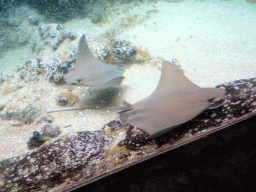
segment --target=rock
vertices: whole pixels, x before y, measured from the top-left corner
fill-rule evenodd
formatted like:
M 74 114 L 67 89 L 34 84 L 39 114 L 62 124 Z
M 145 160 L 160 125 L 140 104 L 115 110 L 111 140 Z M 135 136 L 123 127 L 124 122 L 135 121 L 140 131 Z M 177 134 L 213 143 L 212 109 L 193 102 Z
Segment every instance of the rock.
M 60 131 L 60 127 L 56 125 L 49 125 L 48 123 L 44 123 L 42 127 L 41 128 L 42 133 L 44 136 L 53 137 L 57 137 L 59 135 Z
M 25 124 L 31 124 L 35 119 L 38 115 L 39 111 L 39 109 L 31 104 L 29 104 L 18 108 L 15 110 L 11 110 L 7 109 L 5 113 L 1 114 L 0 118 L 3 120 L 18 120 L 20 123 Z
M 77 37 L 76 33 L 71 31 L 68 33 L 68 37 L 72 40 L 75 40 Z
M 50 25 L 45 24 L 41 25 L 38 29 L 39 29 L 39 33 L 41 37 L 43 40 L 46 39 L 46 38 L 49 34 Z
M 117 61 L 121 59 L 122 60 L 127 60 L 136 53 L 136 51 L 135 47 L 130 41 L 122 40 L 114 40 L 114 39 L 110 41 L 114 44 L 112 44 L 114 50 L 112 54 L 114 55 L 114 58 L 117 58 Z
M 38 25 L 39 21 L 39 20 L 38 16 L 32 15 L 28 17 L 28 22 L 33 25 Z
M 68 104 L 68 99 L 60 95 L 59 94 L 56 98 L 57 104 L 61 106 L 64 106 Z
M 56 28 L 58 31 L 64 30 L 64 26 L 62 24 L 58 24 Z
M 44 144 L 47 139 L 44 138 L 38 131 L 34 131 L 33 134 L 32 138 L 31 136 L 30 138 L 27 142 L 27 144 L 30 150 L 31 149 L 37 148 Z
M 65 83 L 64 77 L 63 74 L 56 74 L 55 73 L 53 82 L 56 84 L 61 84 Z

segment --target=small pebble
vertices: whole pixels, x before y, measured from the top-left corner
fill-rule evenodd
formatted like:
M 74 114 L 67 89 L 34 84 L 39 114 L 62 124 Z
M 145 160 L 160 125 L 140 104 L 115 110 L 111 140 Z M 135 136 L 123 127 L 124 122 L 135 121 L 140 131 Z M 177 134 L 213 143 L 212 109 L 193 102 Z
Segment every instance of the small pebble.
M 59 94 L 56 98 L 57 104 L 61 106 L 64 106 L 68 104 L 68 99 L 60 95 Z
M 0 104 L 0 111 L 4 109 L 6 105 L 7 104 Z
M 20 123 L 11 123 L 11 126 L 22 126 L 22 124 Z
M 58 24 L 56 28 L 58 31 L 64 30 L 64 26 L 62 24 Z
M 55 74 L 54 77 L 53 82 L 56 84 L 61 84 L 65 83 L 63 74 Z

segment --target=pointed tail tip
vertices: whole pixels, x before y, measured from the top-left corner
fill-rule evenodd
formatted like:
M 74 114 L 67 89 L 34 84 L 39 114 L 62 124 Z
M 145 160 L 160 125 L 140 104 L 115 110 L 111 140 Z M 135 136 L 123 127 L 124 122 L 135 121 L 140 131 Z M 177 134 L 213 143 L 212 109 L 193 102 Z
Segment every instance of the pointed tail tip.
M 118 109 L 119 109 L 118 114 L 128 111 L 132 109 L 132 105 L 124 100 L 123 101 L 121 105 Z

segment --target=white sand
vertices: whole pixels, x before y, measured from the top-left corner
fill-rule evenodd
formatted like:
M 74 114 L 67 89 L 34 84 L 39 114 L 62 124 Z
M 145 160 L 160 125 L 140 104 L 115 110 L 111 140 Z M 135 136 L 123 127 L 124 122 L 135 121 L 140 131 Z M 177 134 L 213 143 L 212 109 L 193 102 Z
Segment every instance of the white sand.
M 116 32 L 116 38 L 129 40 L 138 47 L 148 48 L 153 58 L 160 57 L 169 60 L 176 58 L 179 62 L 184 70 L 187 77 L 195 83 L 202 87 L 212 86 L 229 81 L 239 79 L 256 77 L 256 51 L 256 5 L 249 4 L 241 0 L 232 0 L 232 2 L 214 0 L 208 1 L 186 1 L 182 3 L 170 3 L 160 2 L 156 4 L 145 4 L 137 6 L 133 4 L 122 5 L 108 13 L 109 22 L 105 24 L 92 24 L 89 19 L 75 19 L 65 24 L 67 29 L 78 29 L 86 31 L 94 37 L 104 40 L 104 35 L 108 32 Z M 126 70 L 123 85 L 129 88 L 124 97 L 127 101 L 133 103 L 149 95 L 156 88 L 160 75 L 160 62 L 153 66 L 150 62 L 147 64 L 135 64 L 131 66 Z M 67 112 L 52 114 L 55 118 L 54 123 L 60 125 L 63 135 L 78 131 L 100 129 L 104 124 L 118 117 L 115 109 L 107 109 L 105 110 L 92 110 Z M 31 135 L 32 131 L 39 128 L 42 125 L 25 125 L 21 127 L 14 127 L 10 126 L 10 122 L 2 121 L 0 124 L 0 140 L 5 141 L 0 143 L 0 159 L 18 155 L 28 151 L 25 143 Z M 50 85 L 45 81 L 39 86 L 51 90 L 51 94 L 45 99 L 41 99 L 38 103 L 44 106 L 45 103 L 49 103 L 47 110 L 53 110 L 57 108 L 55 102 L 54 97 L 64 90 L 64 87 Z M 13 53 L 18 52 L 15 50 L 6 54 L 5 59 L 0 60 L 0 71 L 4 70 L 10 72 L 13 67 L 8 65 L 3 68 L 3 62 L 13 61 Z M 72 46 L 76 46 L 77 41 L 70 45 L 67 43 L 60 48 L 58 52 L 65 51 L 65 47 Z M 50 55 L 50 49 L 42 51 L 41 56 Z M 23 57 L 23 62 L 30 59 L 28 52 Z M 63 125 L 72 124 L 71 127 L 64 129 Z M 13 139 L 19 137 L 15 145 Z M 128 21 L 133 15 L 136 19 Z M 5 102 L 9 99 L 6 95 Z M 125 24 L 131 24 L 127 28 Z M 23 93 L 24 91 L 29 88 L 23 88 Z M 150 13 L 145 13 L 150 10 Z

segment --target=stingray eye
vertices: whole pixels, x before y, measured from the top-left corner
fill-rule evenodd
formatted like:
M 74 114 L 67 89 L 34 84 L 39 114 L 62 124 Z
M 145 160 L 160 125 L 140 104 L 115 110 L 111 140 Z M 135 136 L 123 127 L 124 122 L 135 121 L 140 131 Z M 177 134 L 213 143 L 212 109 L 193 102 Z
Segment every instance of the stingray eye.
M 79 84 L 81 81 L 81 79 L 77 79 L 76 82 L 77 83 Z
M 213 103 L 215 101 L 216 97 L 208 99 L 209 104 L 210 103 Z
M 130 109 L 123 109 L 117 112 L 118 114 L 132 110 Z
M 75 81 L 70 83 L 71 85 L 75 85 L 80 83 L 81 81 L 81 79 L 79 79 L 75 80 Z

